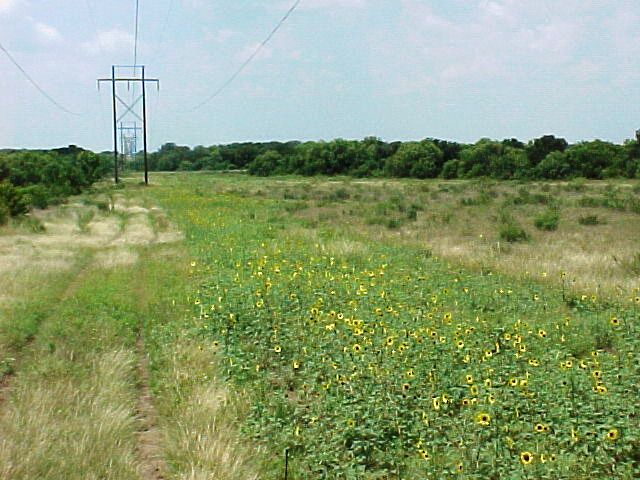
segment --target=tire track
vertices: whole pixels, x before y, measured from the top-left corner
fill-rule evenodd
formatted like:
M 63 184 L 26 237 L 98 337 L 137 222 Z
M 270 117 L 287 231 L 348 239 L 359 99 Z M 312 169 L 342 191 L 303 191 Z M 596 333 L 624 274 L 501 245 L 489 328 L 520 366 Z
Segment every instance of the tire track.
M 9 400 L 13 381 L 19 371 L 21 360 L 25 351 L 27 351 L 36 339 L 43 324 L 58 314 L 58 308 L 54 308 L 49 314 L 44 316 L 37 324 L 36 331 L 27 337 L 24 344 L 17 353 L 11 372 L 4 375 L 0 378 L 0 409 Z M 92 266 L 93 254 L 88 254 L 80 260 L 77 272 L 62 292 L 53 299 L 56 305 L 61 305 L 72 297 L 80 286 L 90 270 Z
M 136 327 L 136 348 L 138 359 L 138 391 L 137 412 L 139 423 L 139 429 L 137 433 L 137 446 L 136 451 L 140 468 L 140 474 L 141 480 L 164 480 L 167 467 L 163 457 L 162 444 L 162 432 L 158 425 L 158 417 L 153 400 L 153 396 L 150 386 L 149 360 L 147 354 L 145 344 L 145 330 L 144 319 L 149 308 L 149 302 L 147 288 L 147 276 L 146 263 L 148 252 L 143 250 L 137 269 L 135 292 L 138 298 L 139 318 Z M 157 239 L 157 232 L 153 228 L 154 238 L 153 245 Z M 149 212 L 146 217 L 148 222 L 152 224 Z

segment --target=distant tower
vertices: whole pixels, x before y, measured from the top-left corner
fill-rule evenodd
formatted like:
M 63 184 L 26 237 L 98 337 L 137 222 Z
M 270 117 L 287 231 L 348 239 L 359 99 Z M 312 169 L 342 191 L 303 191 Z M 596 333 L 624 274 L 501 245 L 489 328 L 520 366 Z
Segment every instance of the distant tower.
M 635 133 L 636 135 L 636 139 L 640 144 L 640 129 L 639 129 L 638 130 L 637 129 Z

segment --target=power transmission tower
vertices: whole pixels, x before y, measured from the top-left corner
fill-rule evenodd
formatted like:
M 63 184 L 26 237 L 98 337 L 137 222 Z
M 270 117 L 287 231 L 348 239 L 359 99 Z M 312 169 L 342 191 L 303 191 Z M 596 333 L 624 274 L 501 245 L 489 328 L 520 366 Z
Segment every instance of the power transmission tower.
M 117 184 L 119 180 L 118 175 L 118 123 L 129 115 L 133 116 L 142 122 L 144 161 L 144 181 L 148 186 L 148 163 L 147 140 L 147 122 L 146 99 L 146 84 L 150 82 L 155 84 L 159 90 L 159 80 L 145 78 L 145 65 L 113 65 L 111 78 L 98 79 L 98 90 L 102 82 L 110 82 L 112 87 L 113 128 L 114 142 L 114 179 Z M 132 84 L 141 83 L 141 94 L 128 102 L 118 95 L 118 83 L 126 83 L 129 90 Z M 131 69 L 133 75 L 125 76 L 117 76 L 116 74 L 119 69 Z M 118 102 L 125 108 L 125 112 L 118 116 Z M 141 115 L 136 111 L 136 107 L 142 100 L 142 110 Z
M 135 161 L 138 153 L 138 133 L 143 129 L 135 122 L 128 123 L 120 122 L 120 126 L 118 128 L 120 135 L 120 147 L 123 159 L 123 171 L 127 164 L 131 165 L 136 164 L 133 168 L 137 168 L 137 162 Z

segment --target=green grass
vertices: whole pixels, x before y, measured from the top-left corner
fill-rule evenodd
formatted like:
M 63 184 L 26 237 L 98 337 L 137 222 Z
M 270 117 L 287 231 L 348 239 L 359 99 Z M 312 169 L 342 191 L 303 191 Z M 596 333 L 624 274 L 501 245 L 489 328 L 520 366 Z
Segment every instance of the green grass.
M 265 449 L 264 478 L 282 478 L 283 450 L 290 449 L 290 478 L 447 478 L 461 471 L 466 478 L 632 478 L 639 474 L 640 432 L 635 416 L 640 406 L 635 390 L 638 360 L 637 325 L 639 303 L 627 294 L 615 301 L 566 293 L 549 285 L 498 274 L 483 276 L 423 255 L 423 250 L 368 231 L 354 231 L 329 216 L 312 223 L 284 214 L 280 199 L 246 194 L 254 188 L 269 190 L 269 184 L 251 179 L 177 175 L 163 178 L 164 186 L 153 192 L 186 234 L 196 283 L 188 296 L 193 321 L 189 329 L 219 366 L 218 372 L 236 391 L 250 391 L 248 412 L 241 425 L 247 442 Z
M 83 242 L 63 272 L 42 272 L 43 284 L 25 281 L 12 290 L 13 301 L 2 307 L 9 320 L 0 321 L 3 371 L 13 373 L 10 393 L 0 408 L 0 478 L 139 478 L 144 461 L 138 443 L 141 357 L 149 358 L 150 385 L 157 413 L 158 451 L 165 464 L 164 478 L 281 479 L 284 475 L 284 451 L 289 451 L 289 479 L 509 478 L 522 479 L 637 478 L 640 473 L 640 401 L 637 396 L 640 296 L 639 288 L 606 289 L 607 295 L 578 288 L 572 264 L 557 266 L 570 273 L 551 277 L 537 262 L 531 271 L 521 259 L 554 253 L 566 259 L 577 249 L 577 232 L 596 232 L 611 246 L 635 225 L 632 211 L 577 203 L 582 196 L 627 195 L 598 185 L 520 185 L 474 182 L 359 181 L 286 177 L 264 180 L 238 175 L 154 175 L 151 188 L 127 183 L 111 196 L 108 205 L 118 204 L 116 219 L 100 224 L 113 208 L 94 208 L 106 193 L 85 200 L 95 216 L 79 212 L 76 238 Z M 502 225 L 529 221 L 547 210 L 551 200 L 562 207 L 563 219 L 557 230 L 527 233 L 527 241 L 494 250 Z M 465 268 L 443 248 L 472 238 L 475 256 L 487 244 L 498 257 L 478 268 Z M 578 223 L 579 216 L 600 214 L 606 208 L 608 224 L 589 230 Z M 92 261 L 102 255 L 128 251 L 130 263 Z M 620 269 L 631 271 L 638 252 L 620 252 Z M 91 235 L 114 234 L 114 245 L 95 243 Z M 592 268 L 599 284 L 619 284 Z M 178 227 L 185 239 L 163 244 Z M 138 211 L 160 205 L 162 210 Z

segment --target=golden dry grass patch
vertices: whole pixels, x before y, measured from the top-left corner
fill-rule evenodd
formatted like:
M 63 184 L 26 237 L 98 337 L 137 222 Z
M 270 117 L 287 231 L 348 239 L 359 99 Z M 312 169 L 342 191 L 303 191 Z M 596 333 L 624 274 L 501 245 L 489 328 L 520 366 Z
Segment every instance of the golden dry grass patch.
M 169 388 L 178 393 L 179 404 L 171 411 L 171 415 L 165 415 L 163 425 L 165 453 L 169 464 L 175 467 L 177 474 L 176 478 L 194 480 L 199 479 L 246 480 L 259 478 L 258 471 L 258 460 L 260 452 L 249 450 L 238 432 L 238 422 L 246 408 L 247 392 L 230 392 L 227 386 L 215 377 L 216 367 L 216 358 L 215 351 L 192 342 L 185 341 L 177 345 L 170 360 Z M 202 381 L 203 375 L 207 376 L 207 382 Z
M 91 375 L 83 375 L 80 385 L 74 377 L 57 378 L 54 365 L 47 368 L 54 371 L 46 376 L 35 371 L 19 375 L 9 401 L 4 404 L 0 416 L 0 478 L 82 479 L 91 478 L 135 478 L 138 469 L 133 446 L 136 423 L 131 407 L 134 403 L 131 397 L 131 390 L 134 355 L 132 351 L 118 350 L 100 355 L 90 365 Z

